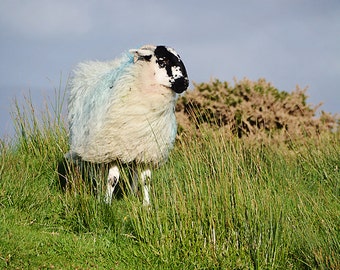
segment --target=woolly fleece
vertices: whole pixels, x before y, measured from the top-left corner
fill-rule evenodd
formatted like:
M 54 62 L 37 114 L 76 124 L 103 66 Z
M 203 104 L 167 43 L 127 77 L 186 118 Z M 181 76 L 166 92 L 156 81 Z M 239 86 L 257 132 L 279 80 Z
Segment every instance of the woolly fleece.
M 95 61 L 80 63 L 76 69 L 69 85 L 70 94 L 68 107 L 69 113 L 70 137 L 70 153 L 78 155 L 84 160 L 99 163 L 107 163 L 118 160 L 125 163 L 133 161 L 157 165 L 166 161 L 175 139 L 177 127 L 174 109 L 177 96 L 170 88 L 160 85 L 154 79 L 155 72 L 151 62 L 140 61 L 134 62 L 134 56 L 127 52 L 121 58 L 107 62 L 99 62 Z

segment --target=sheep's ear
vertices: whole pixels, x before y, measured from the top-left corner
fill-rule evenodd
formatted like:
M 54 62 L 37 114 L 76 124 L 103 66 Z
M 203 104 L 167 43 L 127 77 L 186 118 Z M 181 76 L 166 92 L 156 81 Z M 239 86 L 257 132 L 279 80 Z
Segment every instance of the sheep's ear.
M 152 57 L 153 51 L 152 51 L 148 49 L 145 48 L 141 49 L 131 49 L 128 51 L 134 55 L 134 62 L 135 64 L 138 60 L 149 61 L 150 61 L 151 57 Z

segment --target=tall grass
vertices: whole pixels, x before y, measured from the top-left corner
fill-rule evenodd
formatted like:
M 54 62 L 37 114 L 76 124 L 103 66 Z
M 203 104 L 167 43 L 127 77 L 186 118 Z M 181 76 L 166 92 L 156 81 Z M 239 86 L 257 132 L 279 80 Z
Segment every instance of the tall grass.
M 62 100 L 60 95 L 56 106 L 38 115 L 29 99 L 23 108 L 16 104 L 15 121 L 17 133 L 15 142 L 0 141 L 0 268 L 29 268 L 86 269 L 90 268 L 109 269 L 163 268 L 176 269 L 340 269 L 340 169 L 340 134 L 330 134 L 318 139 L 308 139 L 298 144 L 250 144 L 240 139 L 227 137 L 224 133 L 202 128 L 200 137 L 182 138 L 178 141 L 166 165 L 154 171 L 152 182 L 152 206 L 145 209 L 139 199 L 127 194 L 117 198 L 110 206 L 104 204 L 101 199 L 102 193 L 95 197 L 86 184 L 75 185 L 70 192 L 63 193 L 58 189 L 56 168 L 64 153 L 68 150 L 66 125 L 60 115 Z M 71 180 L 76 182 L 80 176 L 75 174 Z M 126 169 L 124 180 L 130 174 Z M 106 177 L 104 170 L 102 187 Z
M 129 209 L 136 209 L 133 213 L 136 234 L 167 262 L 172 266 L 176 260 L 178 267 L 194 266 L 198 268 L 221 267 L 229 269 L 246 268 L 261 269 L 325 267 L 334 268 L 339 267 L 339 258 L 336 254 L 339 250 L 339 173 L 338 167 L 339 157 L 336 152 L 329 153 L 329 149 L 339 146 L 330 138 L 322 142 L 322 146 L 327 145 L 326 154 L 310 141 L 298 150 L 264 145 L 248 146 L 237 139 L 226 141 L 223 134 L 212 133 L 208 131 L 201 141 L 192 140 L 180 143 L 171 158 L 169 166 L 158 172 L 154 197 L 154 211 L 147 212 L 133 205 Z M 327 175 L 327 179 L 320 175 L 320 171 Z

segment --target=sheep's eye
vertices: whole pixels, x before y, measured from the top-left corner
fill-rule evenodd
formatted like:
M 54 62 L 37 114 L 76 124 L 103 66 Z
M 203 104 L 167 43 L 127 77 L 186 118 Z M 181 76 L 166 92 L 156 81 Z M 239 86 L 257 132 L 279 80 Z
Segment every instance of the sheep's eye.
M 159 63 L 160 68 L 163 68 L 169 65 L 170 62 L 168 58 L 159 58 L 157 61 L 158 65 Z

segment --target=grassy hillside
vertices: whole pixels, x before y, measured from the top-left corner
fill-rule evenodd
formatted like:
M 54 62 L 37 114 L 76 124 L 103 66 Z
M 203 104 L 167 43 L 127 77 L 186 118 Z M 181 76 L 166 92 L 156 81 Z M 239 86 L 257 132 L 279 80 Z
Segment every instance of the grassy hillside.
M 140 200 L 129 195 L 120 196 L 109 207 L 102 202 L 103 193 L 91 195 L 88 186 L 80 184 L 65 194 L 58 189 L 56 168 L 67 148 L 67 133 L 62 119 L 50 115 L 60 115 L 58 108 L 52 112 L 45 111 L 38 122 L 34 108 L 29 104 L 23 108 L 17 107 L 16 119 L 17 135 L 15 142 L 0 141 L 0 269 L 208 269 L 340 269 L 340 134 L 330 133 L 296 142 L 281 143 L 251 143 L 236 136 L 227 135 L 223 130 L 199 127 L 199 135 L 184 135 L 178 140 L 167 164 L 154 172 L 152 186 L 152 209 L 144 208 Z

